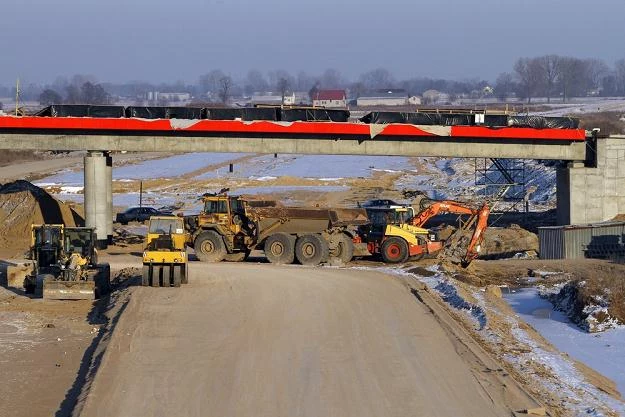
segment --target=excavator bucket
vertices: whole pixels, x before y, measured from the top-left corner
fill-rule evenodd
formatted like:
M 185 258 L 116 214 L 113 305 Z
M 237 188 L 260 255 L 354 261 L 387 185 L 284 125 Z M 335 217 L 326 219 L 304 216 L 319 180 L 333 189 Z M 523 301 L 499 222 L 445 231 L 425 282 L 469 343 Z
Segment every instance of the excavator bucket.
M 43 299 L 70 300 L 95 300 L 95 281 L 74 281 L 52 280 L 45 280 L 43 283 Z

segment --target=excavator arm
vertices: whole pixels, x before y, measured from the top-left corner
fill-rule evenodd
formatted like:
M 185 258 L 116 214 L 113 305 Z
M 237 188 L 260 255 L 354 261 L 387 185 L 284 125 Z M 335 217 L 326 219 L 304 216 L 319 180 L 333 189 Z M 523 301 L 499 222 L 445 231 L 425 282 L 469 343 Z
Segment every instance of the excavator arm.
M 422 227 L 428 220 L 437 215 L 449 213 L 456 214 L 464 214 L 473 215 L 476 211 L 469 207 L 463 205 L 457 202 L 445 200 L 446 201 L 439 201 L 435 202 L 414 216 L 411 222 L 412 226 Z
M 436 201 L 414 216 L 410 223 L 414 226 L 422 227 L 428 220 L 437 215 L 449 213 L 470 215 L 471 219 L 466 224 L 465 228 L 459 231 L 462 236 L 457 239 L 452 239 L 448 248 L 453 254 L 462 251 L 459 256 L 459 261 L 463 267 L 468 266 L 473 259 L 477 258 L 487 225 L 490 209 L 487 203 L 484 203 L 480 209 L 475 209 L 454 201 Z M 473 232 L 465 251 L 463 246 L 467 239 L 463 238 L 464 232 L 473 227 Z

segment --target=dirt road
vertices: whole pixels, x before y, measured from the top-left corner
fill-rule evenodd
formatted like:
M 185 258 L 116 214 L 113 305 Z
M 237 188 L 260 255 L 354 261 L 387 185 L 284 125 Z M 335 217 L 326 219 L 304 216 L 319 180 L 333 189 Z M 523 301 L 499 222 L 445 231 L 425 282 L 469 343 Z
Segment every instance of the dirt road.
M 208 267 L 193 262 L 191 283 L 179 289 L 136 288 L 130 303 L 117 325 L 82 412 L 83 416 L 374 416 L 511 416 L 510 407 L 518 407 L 520 402 L 476 364 L 467 359 L 452 336 L 446 332 L 429 309 L 417 300 L 399 279 L 376 272 L 346 269 L 287 267 L 252 264 L 219 264 Z

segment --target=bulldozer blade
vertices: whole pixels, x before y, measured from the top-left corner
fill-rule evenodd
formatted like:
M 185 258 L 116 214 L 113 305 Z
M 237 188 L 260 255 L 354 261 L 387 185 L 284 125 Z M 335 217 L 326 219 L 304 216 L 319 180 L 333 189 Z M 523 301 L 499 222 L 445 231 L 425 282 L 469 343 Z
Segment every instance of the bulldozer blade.
M 67 281 L 55 280 L 53 281 L 44 281 L 43 286 L 43 299 L 69 300 L 95 300 L 95 283 L 92 281 Z

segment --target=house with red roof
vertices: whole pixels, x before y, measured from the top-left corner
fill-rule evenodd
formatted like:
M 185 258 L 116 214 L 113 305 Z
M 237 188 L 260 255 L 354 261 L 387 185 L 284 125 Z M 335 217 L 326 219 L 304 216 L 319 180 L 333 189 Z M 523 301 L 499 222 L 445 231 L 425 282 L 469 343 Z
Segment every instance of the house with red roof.
M 317 107 L 334 108 L 347 108 L 347 101 L 346 94 L 345 90 L 317 90 L 313 95 L 313 106 Z

